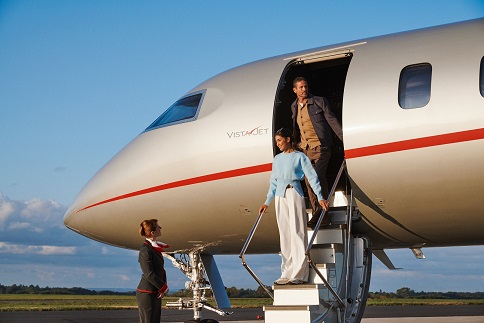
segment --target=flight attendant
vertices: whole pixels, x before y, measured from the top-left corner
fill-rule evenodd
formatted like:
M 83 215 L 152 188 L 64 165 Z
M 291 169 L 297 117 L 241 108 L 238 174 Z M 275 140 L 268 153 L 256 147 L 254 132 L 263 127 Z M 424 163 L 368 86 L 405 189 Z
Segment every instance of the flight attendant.
M 139 231 L 140 235 L 145 237 L 146 239 L 140 249 L 138 259 L 142 272 L 141 279 L 136 291 L 136 298 L 138 303 L 140 323 L 159 323 L 161 319 L 161 307 L 162 299 L 169 292 L 167 283 L 166 274 L 164 267 L 164 261 L 162 253 L 169 246 L 156 240 L 161 234 L 161 228 L 158 224 L 158 220 L 152 219 L 150 220 L 144 220 L 140 225 Z
M 283 152 L 275 156 L 272 166 L 272 173 L 270 179 L 270 185 L 266 201 L 259 209 L 259 213 L 265 212 L 272 199 L 275 197 L 275 203 L 276 217 L 279 231 L 282 262 L 281 269 L 281 277 L 275 281 L 275 284 L 283 285 L 288 284 L 302 284 L 308 282 L 309 268 L 305 252 L 307 245 L 307 216 L 303 192 L 300 181 L 306 176 L 311 187 L 316 194 L 320 205 L 326 211 L 329 203 L 323 198 L 318 177 L 307 156 L 294 148 L 291 132 L 287 129 L 281 128 L 275 134 L 275 140 L 278 148 Z

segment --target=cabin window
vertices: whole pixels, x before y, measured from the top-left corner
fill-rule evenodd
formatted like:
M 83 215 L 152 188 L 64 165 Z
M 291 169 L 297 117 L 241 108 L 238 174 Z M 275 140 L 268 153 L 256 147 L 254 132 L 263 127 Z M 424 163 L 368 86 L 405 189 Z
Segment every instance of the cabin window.
M 198 114 L 203 98 L 205 91 L 187 96 L 180 99 L 171 106 L 149 126 L 147 127 L 145 131 L 153 130 L 154 129 L 167 126 L 191 121 L 195 120 L 197 118 Z
M 432 66 L 426 62 L 422 64 L 410 65 L 403 69 L 400 75 L 398 98 L 398 101 L 401 108 L 408 109 L 421 108 L 428 104 L 430 100 Z
M 484 56 L 481 60 L 480 69 L 480 90 L 481 96 L 483 96 L 484 98 Z

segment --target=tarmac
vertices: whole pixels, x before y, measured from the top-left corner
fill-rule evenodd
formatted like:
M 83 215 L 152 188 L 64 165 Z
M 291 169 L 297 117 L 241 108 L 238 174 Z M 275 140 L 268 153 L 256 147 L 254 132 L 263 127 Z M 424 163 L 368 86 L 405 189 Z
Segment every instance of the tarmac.
M 440 306 L 367 306 L 361 323 L 428 323 L 484 323 L 484 305 L 456 305 Z M 130 323 L 139 322 L 137 310 L 107 310 L 103 311 L 54 311 L 32 312 L 0 312 L 0 322 L 4 323 L 19 322 L 33 323 L 38 322 L 47 323 L 64 323 L 68 322 L 81 323 L 113 322 L 122 323 Z M 202 312 L 204 319 L 210 319 L 221 322 L 258 323 L 264 320 L 256 317 L 265 315 L 262 308 L 235 308 L 232 315 L 226 316 L 220 316 L 215 313 L 207 311 Z M 193 319 L 193 312 L 186 310 L 162 310 L 162 323 L 181 323 Z

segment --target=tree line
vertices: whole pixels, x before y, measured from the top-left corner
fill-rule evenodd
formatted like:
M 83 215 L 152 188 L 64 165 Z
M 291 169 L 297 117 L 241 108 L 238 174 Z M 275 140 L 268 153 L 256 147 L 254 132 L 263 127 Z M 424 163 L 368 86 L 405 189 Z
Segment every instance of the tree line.
M 445 292 L 425 292 L 423 291 L 417 292 L 407 287 L 399 288 L 395 293 L 391 292 L 385 292 L 381 290 L 378 292 L 369 292 L 369 298 L 378 299 L 389 299 L 393 298 L 408 299 L 450 299 L 454 300 L 459 299 L 465 300 L 466 299 L 484 299 L 484 292 L 457 292 L 453 291 Z
M 28 286 L 24 285 L 18 285 L 14 284 L 10 286 L 5 286 L 0 283 L 0 294 L 47 294 L 70 295 L 135 295 L 135 291 L 123 292 L 118 292 L 106 290 L 96 291 L 83 288 L 79 287 L 66 288 L 62 287 L 42 287 L 31 285 Z
M 118 292 L 107 290 L 96 291 L 78 287 L 67 288 L 59 287 L 42 287 L 31 285 L 18 285 L 14 284 L 10 286 L 5 286 L 0 283 L 0 294 L 48 294 L 71 295 L 135 295 L 135 291 Z M 452 291 L 446 292 L 417 292 L 407 287 L 403 287 L 394 292 L 385 292 L 381 290 L 377 292 L 369 292 L 369 298 L 376 299 L 450 299 L 454 300 L 459 299 L 484 299 L 484 292 L 456 292 Z M 257 290 L 232 287 L 226 287 L 226 291 L 229 298 L 265 298 L 269 297 L 261 286 Z M 168 296 L 177 297 L 184 297 L 191 296 L 191 291 L 184 289 L 169 294 Z M 211 296 L 211 291 L 207 291 L 207 296 Z M 265 286 L 270 290 L 271 286 Z
M 256 290 L 250 289 L 245 289 L 243 288 L 239 289 L 235 287 L 225 287 L 226 292 L 229 298 L 270 298 L 266 293 L 262 287 L 260 287 Z M 183 289 L 176 292 L 170 294 L 167 296 L 180 297 L 188 297 L 192 295 L 190 290 Z M 206 296 L 212 296 L 211 290 L 206 290 Z M 272 288 L 269 286 L 265 286 L 270 290 Z

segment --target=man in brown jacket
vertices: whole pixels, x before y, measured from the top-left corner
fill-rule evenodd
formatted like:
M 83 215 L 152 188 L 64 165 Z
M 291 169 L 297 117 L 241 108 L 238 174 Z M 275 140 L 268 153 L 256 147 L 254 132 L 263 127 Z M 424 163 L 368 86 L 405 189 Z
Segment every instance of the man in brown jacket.
M 331 157 L 332 131 L 337 135 L 340 140 L 343 140 L 342 126 L 332 111 L 326 98 L 311 95 L 308 90 L 308 82 L 302 77 L 297 77 L 293 82 L 293 90 L 298 98 L 291 105 L 293 124 L 295 142 L 299 142 L 299 146 L 302 150 L 309 158 L 318 176 L 322 189 L 323 197 L 328 200 L 328 185 L 326 175 L 328 164 Z M 318 203 L 317 198 L 311 189 L 306 180 L 313 216 L 308 223 L 308 227 L 314 227 L 318 220 L 322 210 Z M 329 225 L 329 215 L 322 220 L 322 225 Z

